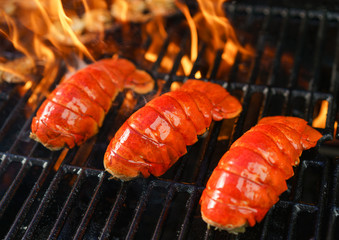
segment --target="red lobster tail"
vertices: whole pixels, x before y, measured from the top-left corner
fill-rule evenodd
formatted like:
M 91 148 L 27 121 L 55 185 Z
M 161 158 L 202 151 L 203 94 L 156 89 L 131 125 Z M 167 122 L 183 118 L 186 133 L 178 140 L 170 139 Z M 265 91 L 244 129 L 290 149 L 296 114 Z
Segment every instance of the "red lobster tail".
M 140 90 L 143 94 L 153 89 L 154 81 L 145 71 L 141 75 L 134 65 L 134 64 L 124 59 L 105 59 L 89 65 L 85 68 L 77 72 L 58 86 L 47 98 L 38 111 L 32 122 L 30 137 L 39 142 L 51 150 L 58 150 L 64 147 L 72 148 L 77 145 L 81 144 L 89 138 L 95 135 L 102 124 L 106 114 L 109 110 L 113 101 L 117 95 L 124 87 L 128 87 L 132 88 L 136 91 Z M 142 79 L 133 80 L 143 87 L 141 88 L 133 85 L 129 78 L 137 79 L 138 77 Z
M 293 171 L 292 166 L 299 162 L 298 158 L 304 150 L 314 147 L 321 136 L 319 132 L 308 126 L 306 121 L 293 117 L 285 117 L 277 116 L 264 118 L 255 126 L 233 143 L 229 150 L 222 158 L 208 181 L 205 189 L 200 200 L 202 216 L 205 222 L 218 228 L 223 229 L 236 234 L 244 231 L 246 225 L 254 226 L 256 222 L 260 222 L 263 218 L 268 210 L 279 200 L 279 195 L 287 189 L 285 180 L 293 175 Z
M 210 99 L 208 95 L 194 89 L 186 88 L 184 83 L 184 88 L 179 90 L 167 93 L 154 99 L 133 114 L 118 131 L 110 143 L 105 155 L 104 161 L 105 169 L 115 177 L 124 180 L 128 180 L 141 175 L 146 178 L 151 174 L 155 176 L 159 176 L 165 173 L 179 158 L 185 154 L 187 150 L 186 146 L 194 144 L 197 140 L 197 135 L 203 134 L 210 126 L 215 105 Z M 227 96 L 229 96 L 225 89 L 218 85 L 210 83 L 209 87 Z M 193 83 L 199 88 L 199 82 L 203 87 L 205 83 L 197 80 Z

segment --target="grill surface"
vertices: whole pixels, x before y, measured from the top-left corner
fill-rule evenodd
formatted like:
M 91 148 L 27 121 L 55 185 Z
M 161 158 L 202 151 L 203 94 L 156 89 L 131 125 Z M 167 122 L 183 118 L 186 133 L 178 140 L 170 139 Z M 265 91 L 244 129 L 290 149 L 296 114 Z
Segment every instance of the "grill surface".
M 333 141 L 334 122 L 338 117 L 339 14 L 331 12 L 229 4 L 226 9 L 242 43 L 255 47 L 255 55 L 250 58 L 237 54 L 235 63 L 226 72 L 221 67 L 221 52 L 215 53 L 212 65 L 207 69 L 205 57 L 208 48 L 206 44 L 201 43 L 199 54 L 190 76 L 200 69 L 203 78 L 221 84 L 242 101 L 244 110 L 237 119 L 213 123 L 208 133 L 200 137 L 198 143 L 190 147 L 187 155 L 180 160 L 161 178 L 138 179 L 125 183 L 109 179 L 109 174 L 103 171 L 102 159 L 109 140 L 117 129 L 130 113 L 141 106 L 152 96 L 137 96 L 138 101 L 132 109 L 125 107 L 123 95 L 119 96 L 118 103 L 110 111 L 99 134 L 78 148 L 56 152 L 51 152 L 29 138 L 30 124 L 37 108 L 30 108 L 27 102 L 36 86 L 19 95 L 22 86 L 0 84 L 0 199 L 0 238 L 17 239 L 132 239 L 334 239 L 339 239 L 339 191 L 338 132 Z M 248 228 L 245 234 L 232 236 L 223 231 L 209 230 L 201 218 L 198 201 L 208 178 L 221 157 L 227 150 L 229 145 L 264 116 L 277 115 L 289 115 L 304 118 L 311 124 L 317 112 L 321 100 L 326 100 L 329 104 L 325 128 L 320 130 L 324 135 L 319 151 L 313 149 L 303 153 L 300 164 L 295 170 L 295 176 L 288 181 L 289 190 L 281 195 L 281 199 L 269 212 L 263 221 L 252 228 Z M 181 58 L 187 51 L 188 35 L 180 40 L 180 48 L 170 72 L 162 69 L 161 64 L 170 43 L 177 40 L 174 33 L 166 39 L 156 62 L 152 64 L 136 58 L 140 66 L 150 71 L 156 79 L 165 79 L 164 91 L 168 91 L 172 82 L 186 80 L 178 72 Z M 143 47 L 145 52 L 152 42 L 150 37 Z M 51 85 L 51 89 L 59 82 L 59 78 Z

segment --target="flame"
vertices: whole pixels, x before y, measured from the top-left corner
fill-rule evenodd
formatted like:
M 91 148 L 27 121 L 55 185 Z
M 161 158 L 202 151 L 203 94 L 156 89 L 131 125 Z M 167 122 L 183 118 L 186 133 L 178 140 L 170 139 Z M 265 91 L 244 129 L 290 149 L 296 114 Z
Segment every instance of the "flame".
M 179 1 L 175 1 L 175 4 L 185 17 L 190 33 L 190 52 L 184 55 L 181 59 L 181 67 L 176 74 L 183 74 L 186 76 L 190 75 L 192 70 L 193 64 L 197 59 L 199 50 L 199 43 L 202 41 L 208 44 L 205 58 L 208 64 L 211 68 L 206 72 L 210 73 L 212 69 L 216 52 L 222 52 L 222 60 L 220 64 L 220 68 L 230 68 L 234 63 L 236 57 L 239 51 L 246 56 L 252 54 L 253 50 L 242 46 L 238 40 L 235 31 L 226 16 L 222 6 L 225 0 L 208 0 L 198 0 L 199 7 L 199 11 L 193 15 L 185 4 Z M 154 40 L 145 55 L 146 59 L 152 62 L 156 62 L 161 47 L 156 48 L 155 46 L 160 43 L 162 44 L 167 34 L 163 33 L 152 30 L 154 31 L 147 31 Z M 161 66 L 167 66 L 165 70 L 169 71 L 176 57 L 170 57 L 171 53 L 166 53 L 162 61 Z M 152 22 L 148 25 L 153 26 L 155 24 L 162 29 L 164 29 L 162 22 L 158 21 L 156 23 Z M 196 78 L 202 78 L 202 72 L 198 70 L 195 74 Z
M 185 16 L 189 26 L 191 34 L 191 56 L 190 58 L 193 63 L 196 60 L 198 52 L 198 36 L 196 26 L 187 6 L 180 2 L 176 1 L 176 4 Z
M 198 79 L 200 79 L 202 76 L 200 71 L 197 71 L 195 74 L 195 78 Z
M 226 42 L 222 56 L 222 59 L 229 65 L 233 65 L 235 60 L 235 58 L 238 52 L 238 46 L 234 43 L 235 42 L 231 40 Z
M 205 41 L 209 43 L 209 47 L 215 51 L 222 51 L 222 60 L 223 60 L 220 64 L 222 68 L 230 68 L 234 63 L 238 51 L 246 55 L 252 55 L 252 50 L 242 46 L 238 40 L 234 29 L 225 14 L 223 6 L 225 0 L 211 0 L 207 1 L 203 0 L 198 0 L 199 5 L 201 10 L 201 15 L 197 15 L 195 18 L 198 25 L 200 25 L 199 23 L 203 21 L 200 36 L 207 36 Z
M 312 127 L 317 128 L 326 128 L 326 124 L 328 109 L 329 102 L 325 100 L 322 100 L 320 105 L 320 109 L 318 115 L 314 118 L 312 123 Z M 334 140 L 336 138 L 338 123 L 338 121 L 335 121 L 334 124 L 334 129 L 333 136 Z
M 32 53 L 29 52 L 28 48 L 24 46 L 24 45 L 20 40 L 21 36 L 20 35 L 17 27 L 13 19 L 10 18 L 6 13 L 2 11 L 0 16 L 4 19 L 7 24 L 8 28 L 8 33 L 1 29 L 0 28 L 0 33 L 2 33 L 5 37 L 11 41 L 13 45 L 17 50 L 21 52 L 26 56 L 30 58 L 32 58 Z
M 10 75 L 13 75 L 14 78 L 25 79 L 25 75 L 22 74 L 9 67 L 4 66 L 0 65 L 0 72 L 12 74 Z
M 58 14 L 60 22 L 64 31 L 70 36 L 74 43 L 79 49 L 80 50 L 93 61 L 95 61 L 94 59 L 87 49 L 81 42 L 76 35 L 70 26 L 70 25 L 72 22 L 72 20 L 68 17 L 67 16 L 63 8 L 61 0 L 57 1 L 56 0 Z
M 42 0 L 35 0 L 28 2 L 21 1 L 15 2 L 15 7 L 11 11 L 9 7 L 4 7 L 4 10 L 0 10 L 0 17 L 5 20 L 6 26 L 0 29 L 0 33 L 6 37 L 12 43 L 16 50 L 22 53 L 33 63 L 31 68 L 36 68 L 37 64 L 43 66 L 42 78 L 36 87 L 28 100 L 28 104 L 33 107 L 37 105 L 40 99 L 48 94 L 48 88 L 55 79 L 59 70 L 59 62 L 64 61 L 69 69 L 74 68 L 74 61 L 75 57 L 79 59 L 85 56 L 92 61 L 96 61 L 90 52 L 81 40 L 79 35 L 83 28 L 78 26 L 77 20 L 79 18 L 74 11 L 70 11 L 66 12 L 61 0 L 52 1 Z M 91 8 L 87 0 L 81 0 L 85 10 L 85 14 L 90 12 L 93 7 L 105 7 L 102 1 L 98 1 L 98 3 L 91 3 Z M 1 70 L 10 73 L 19 78 L 27 74 L 27 72 L 21 73 L 19 70 L 1 66 Z M 17 69 L 25 67 L 22 63 Z M 86 17 L 95 20 L 92 15 Z M 27 89 L 27 86 L 33 86 L 29 84 L 22 89 Z M 10 4 L 12 2 L 9 1 L 4 3 Z
M 127 2 L 122 0 L 120 0 L 116 1 L 116 3 L 115 7 L 116 7 L 121 11 L 117 11 L 118 13 L 117 18 L 121 18 L 119 19 L 124 22 L 127 21 L 128 17 L 127 18 L 128 10 L 129 7 Z
M 91 60 L 95 62 L 94 58 L 84 44 L 80 40 L 78 35 L 74 29 L 73 30 L 75 22 L 66 14 L 61 0 L 52 1 L 42 0 L 35 0 L 26 5 L 22 2 L 17 2 L 17 6 L 16 13 L 10 16 L 4 11 L 0 12 L 7 24 L 8 31 L 1 29 L 0 32 L 8 39 L 12 42 L 15 48 L 26 56 L 39 61 L 44 61 L 53 62 L 57 54 L 66 57 L 74 52 L 74 49 L 70 49 L 68 45 L 72 46 Z M 83 0 L 83 3 L 86 11 L 89 11 L 87 2 Z M 30 36 L 33 40 L 29 40 Z M 33 47 L 31 46 L 33 41 Z
M 170 87 L 170 90 L 173 91 L 180 89 L 180 88 L 182 85 L 182 83 L 178 82 L 173 82 Z
M 66 40 L 67 35 L 70 38 L 74 45 L 76 47 L 83 53 L 93 61 L 95 61 L 93 57 L 88 50 L 80 40 L 71 27 L 72 19 L 67 16 L 64 10 L 61 0 L 53 1 L 50 9 L 45 9 L 42 4 L 39 0 L 34 0 L 47 26 L 48 32 L 46 36 L 54 45 L 59 47 L 59 51 L 62 46 L 62 41 Z M 52 12 L 56 11 L 59 20 L 55 24 L 51 19 L 48 14 L 48 10 L 52 11 Z M 62 28 L 57 28 L 58 24 L 60 24 Z M 58 40 L 54 37 L 57 36 Z
M 324 128 L 326 127 L 326 123 L 328 108 L 328 101 L 322 99 L 320 108 L 319 113 L 314 119 L 312 123 L 312 126 L 316 128 Z
M 166 39 L 168 35 L 165 28 L 164 23 L 164 19 L 160 17 L 156 17 L 146 25 L 145 30 L 146 35 L 152 37 L 152 41 L 151 44 L 146 52 L 145 51 L 144 58 L 147 60 L 154 63 L 158 58 L 160 52 L 165 40 Z M 167 49 L 167 53 L 168 53 L 163 59 L 161 65 L 163 67 L 168 71 L 169 71 L 172 65 L 173 61 L 171 61 L 169 55 L 174 52 L 178 52 L 179 50 L 178 46 L 174 44 L 170 44 Z
M 67 154 L 70 151 L 68 150 L 70 149 L 67 148 L 63 149 L 58 158 L 56 162 L 53 167 L 53 168 L 56 172 L 60 167 Z
M 186 75 L 187 77 L 190 73 L 193 66 L 193 63 L 186 55 L 182 57 L 181 62 L 185 77 Z

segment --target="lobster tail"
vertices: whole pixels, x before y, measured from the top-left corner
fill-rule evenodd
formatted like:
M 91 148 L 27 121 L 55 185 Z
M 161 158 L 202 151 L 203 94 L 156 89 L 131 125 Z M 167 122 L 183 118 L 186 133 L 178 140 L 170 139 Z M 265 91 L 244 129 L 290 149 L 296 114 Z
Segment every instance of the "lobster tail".
M 306 121 L 295 117 L 282 117 L 278 116 L 264 118 L 255 126 L 233 143 L 229 150 L 222 158 L 208 181 L 205 189 L 200 200 L 202 217 L 206 223 L 216 227 L 236 234 L 244 231 L 246 225 L 254 226 L 256 222 L 260 222 L 268 211 L 279 199 L 279 195 L 288 189 L 285 181 L 293 175 L 293 166 L 299 163 L 299 157 L 304 150 L 314 147 L 321 136 L 319 132 L 308 126 Z
M 140 175 L 147 177 L 151 174 L 155 176 L 159 176 L 163 174 L 182 156 L 187 152 L 186 146 L 194 144 L 198 140 L 197 135 L 203 134 L 209 127 L 212 121 L 213 113 L 218 106 L 211 100 L 209 94 L 203 93 L 204 82 L 198 80 L 194 80 L 194 85 L 202 91 L 198 91 L 185 84 L 191 84 L 191 79 L 181 87 L 183 88 L 176 91 L 170 92 L 154 99 L 130 116 L 130 117 L 118 131 L 108 146 L 104 159 L 104 163 L 106 170 L 112 174 L 113 176 L 122 180 L 129 180 Z M 215 90 L 215 92 L 224 95 L 219 99 L 224 99 L 229 95 L 224 88 L 216 84 L 210 83 L 209 82 L 207 92 Z M 234 99 L 237 103 L 229 105 L 240 105 L 238 100 Z
M 95 135 L 102 125 L 105 115 L 109 110 L 113 101 L 116 97 L 125 87 L 132 88 L 137 92 L 144 93 L 149 91 L 153 88 L 154 82 L 150 75 L 145 72 L 140 73 L 136 68 L 134 64 L 124 59 L 105 59 L 89 65 L 85 68 L 77 72 L 63 82 L 48 96 L 39 109 L 32 121 L 30 137 L 39 142 L 51 150 L 58 150 L 64 147 L 72 148 L 77 145 L 81 144 L 89 138 Z M 138 82 L 137 86 L 129 79 L 136 79 L 141 78 L 133 82 Z

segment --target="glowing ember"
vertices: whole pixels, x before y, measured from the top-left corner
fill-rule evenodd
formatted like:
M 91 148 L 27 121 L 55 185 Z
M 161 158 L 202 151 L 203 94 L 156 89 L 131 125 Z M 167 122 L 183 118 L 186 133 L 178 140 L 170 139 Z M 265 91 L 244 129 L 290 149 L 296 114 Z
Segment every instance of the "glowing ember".
M 173 82 L 170 87 L 170 90 L 173 91 L 180 89 L 180 88 L 182 85 L 182 83 L 178 82 Z
M 193 66 L 193 63 L 186 55 L 182 57 L 181 62 L 182 66 L 185 76 L 188 76 L 191 72 L 191 70 Z
M 195 78 L 198 79 L 199 79 L 203 76 L 201 76 L 201 72 L 199 71 L 198 70 L 195 74 Z

